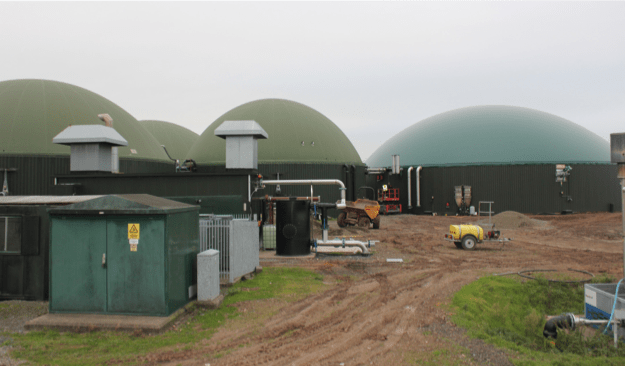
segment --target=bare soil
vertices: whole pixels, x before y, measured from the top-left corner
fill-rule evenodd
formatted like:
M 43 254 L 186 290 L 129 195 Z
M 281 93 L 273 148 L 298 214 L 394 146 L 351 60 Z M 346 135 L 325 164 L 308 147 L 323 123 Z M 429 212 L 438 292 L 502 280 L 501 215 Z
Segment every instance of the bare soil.
M 583 270 L 598 274 L 606 273 L 620 279 L 623 275 L 623 249 L 621 213 L 598 213 L 546 216 L 525 216 L 511 211 L 492 217 L 503 236 L 513 238 L 510 244 L 488 243 L 478 244 L 474 251 L 460 250 L 442 238 L 452 224 L 474 223 L 485 218 L 403 215 L 383 216 L 380 230 L 368 230 L 356 227 L 338 228 L 335 221 L 330 223 L 329 237 L 341 236 L 379 240 L 372 256 L 322 256 L 300 259 L 276 257 L 273 252 L 261 252 L 261 266 L 299 266 L 324 274 L 325 290 L 294 302 L 287 302 L 274 299 L 239 304 L 242 316 L 227 321 L 212 338 L 195 345 L 192 349 L 160 350 L 138 360 L 149 364 L 180 365 L 415 365 L 426 362 L 460 365 L 509 365 L 515 354 L 467 337 L 464 330 L 452 325 L 448 305 L 453 294 L 463 286 L 482 276 L 530 269 Z M 443 363 L 434 353 L 445 349 Z M 387 262 L 388 258 L 403 259 L 403 263 Z M 314 235 L 320 237 L 319 227 L 315 224 Z
M 566 273 L 569 268 L 600 274 L 607 273 L 621 279 L 623 260 L 621 213 L 598 213 L 557 216 L 529 216 L 509 212 L 493 217 L 503 236 L 514 238 L 510 244 L 489 243 L 479 244 L 474 251 L 460 250 L 442 238 L 451 224 L 475 223 L 478 217 L 452 217 L 399 215 L 382 217 L 380 230 L 367 230 L 355 227 L 340 229 L 331 221 L 329 235 L 380 240 L 371 257 L 348 257 L 326 256 L 303 260 L 287 259 L 281 260 L 269 253 L 261 254 L 261 266 L 301 266 L 323 274 L 328 289 L 299 301 L 288 303 L 272 300 L 241 304 L 241 309 L 246 315 L 221 328 L 212 338 L 190 351 L 168 351 L 152 353 L 144 360 L 154 363 L 176 365 L 391 365 L 420 364 L 437 350 L 448 350 L 446 362 L 459 365 L 511 365 L 509 360 L 515 357 L 513 352 L 498 349 L 479 340 L 471 339 L 451 323 L 447 305 L 455 292 L 465 285 L 485 275 L 530 269 L 555 269 Z M 387 258 L 402 258 L 404 263 L 388 263 Z M 321 236 L 317 228 L 314 236 Z

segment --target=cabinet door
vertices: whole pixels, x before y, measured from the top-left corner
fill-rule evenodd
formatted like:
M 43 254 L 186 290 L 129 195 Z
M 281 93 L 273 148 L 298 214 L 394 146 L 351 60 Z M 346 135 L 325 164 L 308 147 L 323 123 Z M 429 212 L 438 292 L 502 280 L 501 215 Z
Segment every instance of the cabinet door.
M 165 297 L 164 219 L 136 216 L 119 217 L 107 220 L 107 244 L 109 259 L 107 276 L 108 280 L 108 291 L 107 302 L 108 312 L 112 313 L 154 315 L 162 315 L 167 313 Z M 139 237 L 136 251 L 132 250 L 128 239 L 129 224 L 138 224 L 136 227 Z
M 51 220 L 50 246 L 50 312 L 86 312 L 97 313 L 106 311 L 106 269 L 102 259 L 106 254 L 106 222 L 100 218 L 96 220 L 83 217 L 59 217 Z

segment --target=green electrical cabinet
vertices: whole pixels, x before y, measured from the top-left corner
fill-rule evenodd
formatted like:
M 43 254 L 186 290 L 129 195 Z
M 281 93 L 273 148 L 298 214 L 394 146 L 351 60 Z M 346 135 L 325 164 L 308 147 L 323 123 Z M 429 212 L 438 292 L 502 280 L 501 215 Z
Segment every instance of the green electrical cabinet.
M 167 316 L 189 302 L 196 295 L 196 258 L 199 251 L 199 207 L 144 194 L 103 196 L 99 198 L 49 210 L 50 218 L 50 298 L 49 307 L 51 313 L 90 313 Z

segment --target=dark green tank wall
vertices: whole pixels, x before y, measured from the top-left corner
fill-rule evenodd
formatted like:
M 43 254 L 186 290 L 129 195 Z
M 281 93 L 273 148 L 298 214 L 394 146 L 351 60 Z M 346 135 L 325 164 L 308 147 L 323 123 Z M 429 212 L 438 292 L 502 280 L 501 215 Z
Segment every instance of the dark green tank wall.
M 408 209 L 407 192 L 407 167 L 404 167 L 400 175 L 390 175 L 386 173 L 383 180 L 377 182 L 376 175 L 367 175 L 367 184 L 377 189 L 387 184 L 394 188 L 400 188 L 400 201 L 404 213 L 428 214 L 433 212 L 442 215 L 454 215 L 459 211 L 455 201 L 454 186 L 467 185 L 472 187 L 472 199 L 471 204 L 477 211 L 479 201 L 494 201 L 493 210 L 497 213 L 504 211 L 514 211 L 531 214 L 550 213 L 559 213 L 566 210 L 577 212 L 621 211 L 620 183 L 617 177 L 617 165 L 601 164 L 571 164 L 572 171 L 566 182 L 561 185 L 555 181 L 555 164 L 529 164 L 527 165 L 499 165 L 443 167 L 429 167 L 423 168 L 420 175 L 421 193 L 421 207 L 416 207 L 416 181 L 414 171 L 412 182 L 412 209 Z M 448 201 L 451 208 L 445 208 Z
M 43 155 L 39 156 L 7 155 L 1 154 L 0 159 L 0 189 L 4 179 L 4 169 L 17 169 L 7 173 L 7 180 L 10 195 L 73 195 L 72 186 L 54 186 L 54 176 L 70 174 L 70 156 L 57 156 Z M 169 173 L 175 171 L 173 163 L 169 163 L 139 159 L 132 159 L 120 158 L 120 173 Z

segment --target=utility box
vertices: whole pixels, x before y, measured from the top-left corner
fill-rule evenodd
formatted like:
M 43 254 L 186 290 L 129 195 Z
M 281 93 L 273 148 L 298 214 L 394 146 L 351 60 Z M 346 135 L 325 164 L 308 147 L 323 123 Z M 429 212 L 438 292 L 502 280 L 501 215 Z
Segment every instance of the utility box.
M 585 296 L 585 318 L 595 320 L 603 319 L 608 320 L 614 307 L 614 317 L 617 319 L 625 319 L 625 286 L 620 286 L 618 292 L 615 305 L 615 295 L 617 288 L 617 284 L 610 283 L 606 284 L 584 284 Z M 619 327 L 618 332 L 619 337 L 625 337 L 625 328 Z M 594 325 L 595 328 L 603 329 L 604 325 Z M 609 329 L 610 334 L 612 334 L 612 324 Z
M 216 299 L 220 294 L 219 258 L 219 252 L 213 249 L 209 249 L 198 254 L 197 260 L 198 264 L 198 301 L 208 301 Z
M 110 195 L 79 203 L 49 210 L 50 218 L 50 294 L 49 313 L 89 313 L 167 316 L 186 304 L 196 295 L 196 258 L 199 251 L 199 207 L 144 194 Z

